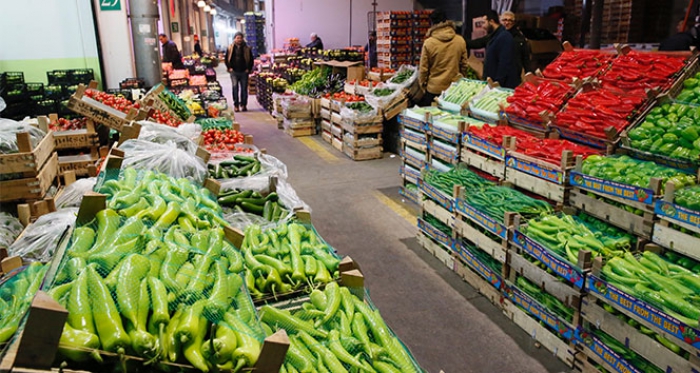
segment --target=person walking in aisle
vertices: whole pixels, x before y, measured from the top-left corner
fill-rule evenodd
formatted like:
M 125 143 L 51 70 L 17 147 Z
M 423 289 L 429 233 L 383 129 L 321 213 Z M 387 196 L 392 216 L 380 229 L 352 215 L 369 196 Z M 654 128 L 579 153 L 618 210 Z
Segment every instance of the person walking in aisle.
M 323 43 L 320 37 L 314 32 L 313 31 L 310 35 L 311 42 L 305 46 L 308 48 L 322 50 L 324 49 Z
M 198 35 L 195 34 L 193 38 L 194 38 L 194 51 L 199 57 L 203 56 L 203 53 L 202 48 L 200 44 Z
M 247 111 L 248 89 L 248 75 L 252 70 L 254 61 L 251 49 L 246 45 L 242 32 L 237 32 L 234 37 L 234 42 L 228 48 L 225 62 L 227 69 L 231 76 L 233 94 L 234 108 L 236 112 L 243 111 Z
M 532 72 L 530 60 L 530 48 L 526 38 L 521 31 L 515 24 L 515 14 L 509 10 L 501 14 L 500 19 L 503 26 L 512 36 L 516 47 L 514 64 L 515 63 L 517 72 L 521 73 L 524 69 L 524 73 Z
M 429 106 L 435 98 L 451 84 L 465 75 L 468 68 L 468 58 L 465 40 L 455 32 L 455 24 L 447 18 L 443 10 L 434 10 L 430 16 L 432 27 L 428 30 L 421 53 L 419 72 L 419 83 L 424 92 L 423 97 L 418 104 L 422 106 Z
M 376 42 L 377 40 L 377 36 L 376 31 L 370 31 L 368 41 L 364 49 L 368 54 L 368 66 L 370 69 L 377 66 L 378 61 L 377 58 L 377 46 Z
M 520 82 L 520 73 L 517 69 L 515 58 L 516 46 L 512 36 L 500 23 L 498 14 L 492 10 L 486 14 L 486 21 L 485 28 L 488 33 L 487 39 L 482 38 L 468 41 L 467 46 L 471 49 L 479 49 L 484 47 L 483 41 L 486 40 L 486 51 L 485 55 L 483 77 L 490 78 L 494 81 L 498 82 L 502 87 L 511 88 L 515 88 Z
M 163 53 L 162 62 L 168 62 L 172 64 L 173 69 L 184 69 L 184 65 L 182 61 L 182 57 L 179 51 L 177 46 L 174 42 L 169 40 L 165 34 L 159 34 L 159 39 L 162 45 L 162 49 Z

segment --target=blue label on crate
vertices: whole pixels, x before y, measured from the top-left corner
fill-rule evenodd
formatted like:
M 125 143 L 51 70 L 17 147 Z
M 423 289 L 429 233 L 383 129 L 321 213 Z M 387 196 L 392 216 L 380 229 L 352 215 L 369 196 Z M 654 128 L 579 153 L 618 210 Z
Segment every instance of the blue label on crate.
M 427 183 L 420 181 L 419 186 L 420 189 L 424 194 L 444 208 L 451 212 L 453 211 L 453 203 L 452 198 L 447 196 L 441 191 Z
M 466 264 L 492 285 L 495 288 L 499 290 L 501 289 L 502 281 L 501 277 L 490 269 L 489 267 L 481 263 L 469 250 L 465 248 L 461 248 L 458 252 L 460 256 L 466 263 Z
M 528 237 L 518 230 L 515 230 L 513 234 L 513 240 L 515 245 L 525 251 L 533 257 L 541 262 L 553 271 L 559 276 L 566 279 L 576 287 L 581 289 L 585 285 L 583 275 L 576 267 L 569 263 L 558 258 L 541 245 Z
M 655 213 L 661 216 L 667 217 L 692 226 L 700 228 L 700 212 L 689 209 L 663 200 L 658 200 L 655 205 Z
M 505 286 L 504 292 L 507 297 L 517 305 L 523 308 L 528 313 L 546 324 L 560 335 L 569 341 L 574 340 L 577 336 L 576 330 L 558 316 L 551 313 L 543 306 L 515 286 Z
M 419 136 L 414 133 L 407 131 L 402 130 L 401 132 L 400 130 L 400 136 L 405 139 L 416 143 L 420 145 L 426 145 L 427 143 L 427 139 L 423 136 Z
M 695 329 L 668 315 L 645 302 L 623 292 L 595 275 L 589 275 L 587 282 L 588 291 L 599 295 L 618 307 L 626 310 L 645 320 L 670 335 L 675 337 L 696 348 L 700 348 L 700 330 Z
M 401 170 L 405 176 L 413 178 L 417 180 L 417 179 L 421 177 L 421 174 L 414 169 L 410 167 L 402 166 L 402 170 Z
M 435 143 L 430 144 L 430 150 L 433 155 L 436 155 L 443 160 L 447 162 L 453 163 L 457 161 L 459 157 L 457 150 L 446 149 Z
M 601 342 L 596 336 L 584 331 L 580 334 L 584 344 L 594 353 L 604 361 L 609 366 L 605 368 L 613 368 L 615 372 L 624 373 L 643 373 L 619 355 L 606 345 Z
M 479 151 L 501 160 L 505 160 L 505 155 L 506 153 L 504 148 L 500 146 L 491 143 L 480 138 L 467 133 L 464 138 L 467 146 L 471 147 Z
M 408 162 L 419 168 L 423 168 L 425 164 L 425 160 L 420 160 L 422 159 L 417 158 L 412 155 L 402 151 L 400 155 L 403 158 Z
M 399 193 L 404 196 L 404 197 L 417 204 L 420 204 L 419 194 L 416 190 L 415 192 L 408 189 L 404 187 L 399 188 Z
M 565 176 L 563 170 L 547 169 L 535 163 L 524 160 L 511 156 L 507 156 L 506 161 L 507 166 L 517 170 L 540 178 L 554 183 L 561 184 L 565 183 Z
M 587 135 L 576 131 L 572 131 L 565 128 L 555 127 L 559 134 L 561 138 L 567 139 L 587 145 L 593 147 L 601 149 L 606 149 L 608 144 L 605 140 Z
M 425 122 L 418 120 L 414 118 L 402 115 L 399 115 L 398 120 L 398 122 L 408 128 L 410 128 L 418 131 L 423 132 L 425 131 L 427 126 Z
M 436 126 L 431 125 L 430 123 L 429 128 L 430 132 L 435 136 L 455 144 L 458 144 L 461 138 L 461 133 L 457 132 L 450 132 L 446 130 Z
M 457 199 L 455 202 L 455 209 L 462 214 L 485 229 L 503 239 L 507 239 L 507 229 L 504 224 L 498 222 L 470 205 L 463 200 Z
M 570 182 L 572 186 L 577 186 L 589 190 L 629 200 L 646 204 L 652 204 L 654 196 L 652 189 L 638 187 L 602 179 L 572 171 L 570 175 Z
M 454 241 L 452 238 L 423 220 L 419 218 L 417 220 L 418 228 L 429 237 L 438 242 L 450 250 L 454 250 Z

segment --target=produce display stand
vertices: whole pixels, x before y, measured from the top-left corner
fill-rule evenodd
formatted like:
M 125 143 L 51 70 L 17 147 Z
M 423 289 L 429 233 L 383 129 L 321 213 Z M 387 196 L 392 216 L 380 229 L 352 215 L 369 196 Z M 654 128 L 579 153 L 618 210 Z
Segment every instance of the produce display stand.
M 700 239 L 693 234 L 700 234 L 700 213 L 696 211 L 678 205 L 674 203 L 675 186 L 671 181 L 666 184 L 664 197 L 656 202 L 655 207 L 655 213 L 658 220 L 654 225 L 652 240 L 655 243 L 663 247 L 685 255 L 696 260 L 700 260 Z
M 581 173 L 582 159 L 579 155 L 576 159 L 576 169 L 571 172 L 569 179 L 572 186 L 570 197 L 571 205 L 585 212 L 609 223 L 647 239 L 651 237 L 653 231 L 654 213 L 654 201 L 660 196 L 661 180 L 653 177 L 648 188 L 643 188 L 605 180 Z M 640 216 L 621 207 L 616 206 L 599 199 L 589 196 L 588 192 L 595 195 L 632 208 L 641 210 L 644 214 Z
M 68 108 L 71 110 L 92 120 L 96 123 L 102 124 L 118 132 L 125 126 L 132 122 L 146 118 L 147 113 L 133 109 L 127 115 L 117 110 L 91 98 L 83 96 L 87 87 L 81 83 L 74 95 L 70 97 Z M 92 81 L 89 88 L 93 88 Z

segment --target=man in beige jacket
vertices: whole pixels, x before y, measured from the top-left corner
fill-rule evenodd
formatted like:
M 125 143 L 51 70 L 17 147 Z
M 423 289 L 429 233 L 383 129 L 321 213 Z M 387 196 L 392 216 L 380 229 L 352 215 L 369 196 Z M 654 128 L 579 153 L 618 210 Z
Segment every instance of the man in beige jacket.
M 448 21 L 444 12 L 440 10 L 435 10 L 430 17 L 433 25 L 427 33 L 422 49 L 420 63 L 419 82 L 425 93 L 419 105 L 424 106 L 429 106 L 435 97 L 448 88 L 451 83 L 456 81 L 465 75 L 468 67 L 468 58 L 465 39 L 455 33 L 455 26 L 452 21 Z

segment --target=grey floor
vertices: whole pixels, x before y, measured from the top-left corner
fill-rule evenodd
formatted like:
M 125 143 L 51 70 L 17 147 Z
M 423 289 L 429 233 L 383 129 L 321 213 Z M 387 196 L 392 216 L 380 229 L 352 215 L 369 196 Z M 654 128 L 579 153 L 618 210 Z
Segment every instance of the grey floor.
M 505 372 L 534 373 L 571 371 L 545 348 L 537 348 L 533 339 L 510 321 L 484 297 L 418 245 L 415 238 L 416 228 L 410 217 L 418 209 L 398 196 L 400 158 L 385 152 L 382 160 L 354 162 L 323 141 L 320 136 L 293 139 L 281 131 L 272 117 L 257 105 L 255 96 L 250 96 L 247 112 L 235 113 L 244 133 L 253 135 L 255 144 L 286 163 L 290 182 L 298 194 L 312 208 L 312 222 L 322 236 L 343 255 L 349 255 L 359 263 L 374 302 L 388 324 L 409 348 L 423 368 L 432 373 Z M 231 82 L 224 70 L 219 68 L 219 80 L 231 105 Z

